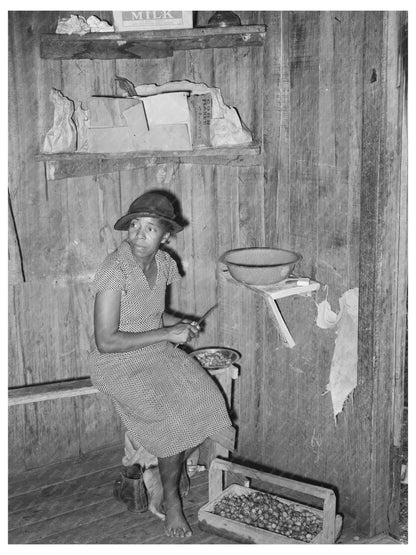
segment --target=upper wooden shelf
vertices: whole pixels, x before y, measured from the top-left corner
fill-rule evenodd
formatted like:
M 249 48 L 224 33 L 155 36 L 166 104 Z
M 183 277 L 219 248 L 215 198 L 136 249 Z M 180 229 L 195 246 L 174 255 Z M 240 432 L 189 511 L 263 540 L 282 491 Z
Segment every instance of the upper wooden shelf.
M 131 170 L 146 166 L 171 163 L 194 164 L 206 164 L 236 166 L 253 166 L 262 164 L 261 146 L 254 142 L 248 145 L 235 146 L 216 148 L 206 148 L 189 151 L 142 151 L 122 153 L 84 153 L 40 154 L 36 155 L 36 160 L 45 162 L 47 180 L 57 180 L 83 176 L 109 173 L 118 171 Z
M 247 25 L 222 28 L 200 28 L 118 33 L 91 33 L 81 36 L 77 35 L 43 34 L 40 39 L 40 53 L 42 58 L 55 59 L 85 59 L 158 58 L 171 57 L 174 51 L 213 48 L 227 48 L 253 46 L 260 46 L 264 44 L 266 29 L 266 25 Z

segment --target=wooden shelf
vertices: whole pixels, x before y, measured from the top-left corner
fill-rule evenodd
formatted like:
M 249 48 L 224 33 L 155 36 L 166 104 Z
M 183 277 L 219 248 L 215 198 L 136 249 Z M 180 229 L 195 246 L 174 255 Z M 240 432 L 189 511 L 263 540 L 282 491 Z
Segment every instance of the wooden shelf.
M 39 154 L 35 156 L 35 160 L 45 162 L 47 179 L 51 181 L 89 175 L 95 175 L 127 170 L 132 170 L 142 167 L 168 163 L 183 164 L 206 164 L 236 166 L 253 166 L 262 164 L 261 146 L 255 142 L 249 145 L 217 148 L 207 148 L 190 151 L 147 151 L 120 153 L 73 153 L 51 154 Z
M 134 59 L 171 57 L 175 51 L 182 50 L 217 48 L 231 48 L 253 46 L 263 46 L 265 38 L 266 30 L 266 25 L 247 25 L 224 28 L 200 28 L 118 33 L 90 33 L 81 36 L 77 35 L 45 34 L 40 37 L 40 54 L 42 58 L 55 59 L 115 59 L 130 58 Z
M 174 51 L 213 48 L 231 48 L 251 46 L 262 46 L 265 42 L 266 25 L 245 25 L 225 28 L 199 28 L 117 33 L 89 33 L 83 36 L 75 35 L 45 34 L 40 36 L 40 52 L 42 58 L 53 59 L 91 59 L 156 58 L 172 56 Z M 263 163 L 260 145 L 254 142 L 248 145 L 213 148 L 196 149 L 191 151 L 148 151 L 117 153 L 81 153 L 39 154 L 34 158 L 45 163 L 47 179 L 51 181 L 91 175 L 96 175 L 128 170 L 160 164 L 197 164 L 239 166 L 257 166 Z
M 220 274 L 229 282 L 242 287 L 248 288 L 260 294 L 264 297 L 273 317 L 284 344 L 287 347 L 292 348 L 295 346 L 295 342 L 286 324 L 276 301 L 278 299 L 295 295 L 309 295 L 314 291 L 318 291 L 321 284 L 308 278 L 298 278 L 298 280 L 288 279 L 279 283 L 270 285 L 253 285 L 244 283 L 234 279 L 224 265 L 221 262 L 221 269 Z

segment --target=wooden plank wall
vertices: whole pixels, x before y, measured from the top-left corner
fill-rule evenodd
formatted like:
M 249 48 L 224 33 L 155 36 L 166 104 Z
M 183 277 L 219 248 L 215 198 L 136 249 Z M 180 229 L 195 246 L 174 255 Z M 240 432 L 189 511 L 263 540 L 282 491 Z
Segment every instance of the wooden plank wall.
M 94 267 L 110 247 L 101 238 L 100 222 L 102 218 L 104 189 L 92 178 L 47 184 L 44 167 L 33 159 L 46 132 L 51 126 L 53 114 L 48 97 L 51 87 L 63 89 L 66 82 L 65 67 L 58 62 L 50 62 L 39 59 L 39 33 L 54 31 L 58 13 L 11 12 L 9 17 L 10 71 L 10 134 L 12 146 L 9 163 L 11 208 L 20 250 L 12 252 L 8 256 L 20 255 L 18 267 L 22 269 L 23 276 L 11 274 L 9 296 L 11 320 L 9 346 L 9 386 L 16 386 L 63 380 L 86 375 L 85 364 L 86 355 L 91 345 L 91 302 L 90 283 Z M 9 453 L 10 471 L 14 473 L 60 460 L 76 458 L 81 454 L 108 445 L 120 443 L 122 436 L 121 428 L 111 405 L 103 395 L 56 400 L 33 405 L 13 407 L 9 413 L 10 430 Z M 81 94 L 89 75 L 77 69 L 84 81 L 78 86 Z M 116 214 L 110 197 L 107 203 L 112 214 Z
M 400 134 L 402 113 L 397 100 L 397 15 L 393 12 L 238 12 L 243 23 L 265 23 L 268 28 L 265 48 L 195 50 L 158 60 L 51 61 L 39 59 L 38 33 L 54 31 L 59 12 L 11 12 L 10 19 L 10 223 L 10 385 L 15 386 L 85 376 L 85 356 L 92 343 L 92 300 L 90 282 L 98 263 L 121 242 L 121 235 L 113 230 L 114 222 L 136 196 L 151 188 L 166 188 L 177 196 L 190 225 L 169 244 L 179 257 L 186 276 L 172 292 L 171 307 L 199 315 L 220 296 L 220 308 L 208 318 L 207 330 L 195 346 L 220 343 L 238 349 L 242 354 L 241 378 L 236 382 L 235 405 L 239 434 L 238 457 L 274 470 L 337 487 L 341 510 L 372 534 L 387 526 L 385 506 L 392 489 L 388 477 L 389 454 L 383 459 L 382 448 L 388 448 L 392 417 L 388 410 L 376 428 L 373 420 L 382 416 L 384 405 L 400 407 L 400 395 L 388 395 L 391 384 L 388 367 L 392 354 L 386 325 L 379 326 L 380 340 L 371 346 L 380 361 L 387 354 L 378 383 L 374 381 L 369 357 L 359 372 L 359 386 L 335 422 L 329 393 L 324 396 L 337 333 L 316 327 L 316 303 L 326 298 L 337 313 L 339 297 L 349 288 L 367 286 L 361 279 L 366 260 L 359 248 L 368 228 L 381 253 L 389 241 L 376 225 L 378 207 L 388 220 L 393 242 L 403 233 L 404 225 L 396 226 L 395 214 L 406 205 L 397 185 L 400 171 Z M 52 86 L 71 98 L 86 101 L 91 94 L 114 94 L 116 73 L 138 84 L 183 79 L 202 81 L 220 88 L 226 103 L 237 107 L 243 120 L 264 143 L 264 166 L 240 167 L 165 164 L 109 174 L 46 182 L 43 165 L 32 159 L 52 121 L 52 107 L 47 98 Z M 90 396 L 15 408 L 10 419 L 10 454 L 13 472 L 64 460 L 121 440 L 121 428 L 105 398 Z M 218 256 L 228 248 L 263 245 L 291 248 L 304 255 L 296 270 L 327 285 L 313 298 L 291 298 L 279 302 L 297 345 L 291 350 L 284 348 L 262 300 L 255 294 L 216 280 Z M 378 280 L 376 288 L 366 283 L 373 303 L 389 295 Z M 376 433 L 381 435 L 376 457 L 370 458 Z M 399 319 L 395 323 L 397 341 L 401 342 L 403 326 Z M 384 275 L 391 279 L 388 259 L 381 260 Z M 361 301 L 361 316 L 371 313 L 371 306 Z M 366 336 L 361 333 L 361 352 L 365 360 Z M 394 303 L 380 304 L 379 311 L 395 309 Z M 212 12 L 200 12 L 198 22 L 205 22 Z M 403 283 L 393 274 L 400 292 L 403 306 Z M 366 321 L 371 338 L 374 330 L 369 317 Z M 395 445 L 401 442 L 395 422 Z M 388 182 L 397 188 L 388 196 Z M 371 213 L 360 210 L 363 201 Z
M 262 218 L 254 231 L 250 231 L 252 210 L 262 211 L 262 167 L 246 168 L 164 164 L 127 171 L 47 182 L 43 165 L 33 159 L 53 121 L 53 105 L 48 99 L 51 88 L 56 88 L 71 99 L 85 103 L 92 94 L 116 95 L 115 75 L 123 76 L 137 84 L 186 79 L 219 87 L 227 104 L 237 107 L 241 117 L 258 138 L 261 134 L 262 47 L 178 52 L 171 58 L 147 60 L 46 60 L 39 57 L 39 34 L 54 32 L 59 16 L 68 16 L 70 12 L 9 12 L 10 160 L 10 272 L 9 383 L 11 387 L 86 376 L 86 355 L 93 345 L 91 280 L 100 261 L 118 245 L 124 236 L 113 230 L 113 224 L 135 198 L 147 189 L 160 188 L 170 190 L 179 200 L 184 216 L 191 224 L 168 245 L 180 259 L 185 277 L 171 293 L 171 308 L 200 316 L 216 299 L 216 262 L 223 249 L 246 244 L 262 244 Z M 120 423 L 106 397 L 93 395 L 76 399 L 65 399 L 11 408 L 10 413 L 10 471 L 15 472 L 70 458 L 123 440 Z M 206 332 L 194 346 L 218 344 L 219 315 L 214 313 L 207 321 Z M 241 23 L 256 23 L 261 14 L 244 11 Z M 201 12 L 198 21 L 205 22 L 213 12 Z M 111 12 L 94 12 L 98 16 L 111 21 Z M 76 12 L 87 17 L 92 12 Z M 239 239 L 240 218 L 242 234 Z
M 360 283 L 366 303 L 360 302 L 359 318 L 362 323 L 359 344 L 361 390 L 357 400 L 359 406 L 371 408 L 373 425 L 370 434 L 372 449 L 370 464 L 372 469 L 369 493 L 372 510 L 372 529 L 379 529 L 389 521 L 390 530 L 397 533 L 398 523 L 401 459 L 401 434 L 403 411 L 407 305 L 407 186 L 406 165 L 407 161 L 406 124 L 407 78 L 404 58 L 398 55 L 407 47 L 402 43 L 407 40 L 406 13 L 390 12 L 382 19 L 378 13 L 369 15 L 366 22 L 366 33 L 373 45 L 367 52 L 364 61 L 365 74 L 368 78 L 364 86 L 363 143 L 371 145 L 363 157 L 362 180 L 366 185 L 361 192 L 362 247 L 360 254 Z M 388 516 L 376 509 L 379 505 L 389 507 Z
M 223 320 L 222 341 L 242 351 L 242 368 L 235 402 L 240 434 L 238 457 L 279 471 L 336 487 L 340 510 L 365 533 L 374 534 L 387 529 L 399 512 L 388 514 L 390 500 L 393 495 L 390 465 L 395 464 L 397 453 L 390 458 L 392 443 L 392 409 L 397 419 L 400 410 L 392 405 L 394 354 L 400 359 L 395 371 L 399 390 L 404 357 L 397 354 L 396 339 L 387 333 L 388 321 L 383 315 L 399 311 L 395 334 L 400 345 L 404 345 L 405 287 L 394 263 L 403 269 L 406 245 L 402 240 L 399 253 L 396 246 L 405 225 L 403 182 L 400 177 L 400 132 L 403 116 L 399 99 L 402 93 L 397 86 L 400 19 L 398 13 L 336 12 L 264 12 L 264 22 L 268 27 L 264 59 L 265 92 L 264 97 L 265 199 L 265 244 L 296 250 L 304 256 L 296 270 L 321 282 L 321 291 L 312 298 L 295 297 L 278 302 L 297 344 L 292 350 L 283 347 L 262 301 L 253 293 L 222 282 Z M 346 290 L 359 286 L 364 293 L 360 298 L 360 358 L 358 386 L 335 421 L 329 392 L 325 395 L 337 331 L 316 327 L 316 303 L 327 298 L 335 312 L 339 311 L 338 299 Z M 391 231 L 389 245 L 383 228 Z

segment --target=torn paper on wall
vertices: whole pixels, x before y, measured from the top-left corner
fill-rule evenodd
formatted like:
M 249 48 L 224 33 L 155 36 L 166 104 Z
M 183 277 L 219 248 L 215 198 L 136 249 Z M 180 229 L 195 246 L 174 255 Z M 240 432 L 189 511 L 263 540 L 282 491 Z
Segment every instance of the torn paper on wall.
M 59 90 L 52 88 L 50 93 L 49 98 L 54 105 L 54 111 L 53 126 L 46 134 L 43 145 L 42 152 L 47 153 L 55 153 L 74 152 L 76 148 L 77 132 L 75 124 L 72 118 L 74 111 L 74 102 L 70 99 L 64 96 Z
M 107 21 L 103 20 L 96 16 L 92 15 L 87 19 L 83 16 L 78 16 L 73 14 L 68 18 L 59 18 L 55 34 L 65 34 L 69 35 L 76 34 L 81 36 L 91 32 L 93 33 L 100 32 L 115 32 L 114 26 L 110 25 Z
M 318 313 L 316 322 L 319 327 L 326 329 L 337 326 L 335 347 L 331 365 L 329 382 L 326 387 L 326 391 L 331 393 L 334 415 L 334 419 L 340 413 L 347 398 L 357 385 L 358 335 L 358 287 L 347 291 L 343 294 L 339 301 L 340 305 L 340 311 L 338 315 L 332 311 L 330 305 L 326 299 L 318 305 Z
M 109 24 L 107 21 L 103 20 L 96 16 L 93 15 L 87 18 L 87 24 L 88 24 L 90 28 L 92 33 L 99 32 L 101 33 L 106 32 L 114 32 L 115 30 L 114 26 Z
M 55 32 L 58 34 L 69 34 L 67 35 L 77 34 L 81 36 L 86 34 L 90 32 L 90 28 L 86 20 L 83 16 L 72 15 L 68 18 L 59 18 L 56 30 Z
M 212 98 L 210 130 L 210 146 L 217 147 L 235 145 L 248 144 L 252 142 L 252 136 L 250 131 L 245 124 L 241 121 L 236 109 L 225 104 L 220 89 L 215 87 L 210 87 L 203 83 L 196 83 L 186 80 L 174 81 L 165 83 L 161 85 L 153 84 L 140 85 L 135 87 L 137 95 L 142 98 L 147 96 L 154 95 L 185 91 L 191 95 L 199 95 L 210 94 Z

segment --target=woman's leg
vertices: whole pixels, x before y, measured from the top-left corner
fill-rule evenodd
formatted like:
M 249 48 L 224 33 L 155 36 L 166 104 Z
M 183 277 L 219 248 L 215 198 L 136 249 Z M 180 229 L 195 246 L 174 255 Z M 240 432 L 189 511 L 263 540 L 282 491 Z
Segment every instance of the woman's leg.
M 159 470 L 163 487 L 163 507 L 165 514 L 165 532 L 167 536 L 174 537 L 189 537 L 192 533 L 190 528 L 183 513 L 182 504 L 179 488 L 179 483 L 182 470 L 185 459 L 186 452 L 182 452 L 169 457 L 162 457 L 158 459 L 159 465 Z

